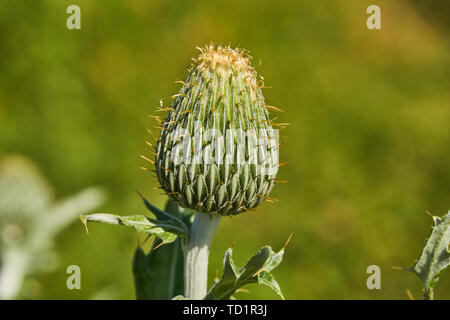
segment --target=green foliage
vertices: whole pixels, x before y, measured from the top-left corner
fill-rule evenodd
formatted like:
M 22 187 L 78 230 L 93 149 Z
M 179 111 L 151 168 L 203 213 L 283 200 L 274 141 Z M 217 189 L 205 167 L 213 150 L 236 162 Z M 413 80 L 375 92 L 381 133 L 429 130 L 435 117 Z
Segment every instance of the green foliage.
M 426 240 L 421 254 L 412 267 L 406 270 L 411 271 L 418 276 L 422 284 L 425 294 L 425 299 L 434 299 L 434 288 L 438 281 L 441 273 L 443 271 L 450 265 L 450 210 L 446 215 L 439 217 L 433 216 L 433 225 L 430 234 Z
M 126 216 L 121 216 L 112 214 L 98 213 L 94 214 L 86 215 L 80 217 L 82 222 L 87 226 L 87 222 L 100 222 L 109 224 L 122 225 L 135 228 L 134 229 L 138 232 L 146 233 L 155 236 L 163 241 L 163 243 L 171 243 L 177 239 L 177 234 L 186 235 L 182 229 L 175 225 L 166 224 L 142 215 Z
M 122 225 L 134 228 L 138 232 L 145 233 L 156 238 L 149 253 L 145 254 L 142 248 L 137 247 L 133 260 L 133 272 L 137 299 L 142 300 L 175 299 L 184 299 L 182 295 L 184 291 L 184 252 L 188 235 L 183 229 L 189 230 L 191 226 L 193 213 L 191 210 L 181 208 L 175 203 L 169 200 L 164 211 L 157 208 L 149 203 L 146 199 L 141 196 L 147 208 L 161 219 L 153 219 L 143 215 L 129 216 L 121 216 L 110 214 L 99 213 L 81 216 L 81 220 L 86 227 L 88 222 L 99 222 L 117 225 Z M 240 268 L 236 266 L 232 258 L 232 247 L 225 252 L 222 278 L 215 283 L 206 296 L 205 300 L 219 300 L 230 299 L 239 288 L 247 284 L 256 283 L 269 287 L 284 299 L 279 285 L 270 272 L 278 266 L 282 260 L 287 243 L 280 251 L 275 253 L 270 246 L 263 247 L 250 259 L 244 267 Z
M 87 230 L 87 222 L 98 222 L 116 225 L 122 225 L 133 228 L 138 232 L 145 233 L 150 236 L 153 235 L 162 241 L 161 245 L 174 242 L 178 236 L 187 237 L 189 232 L 189 230 L 185 223 L 177 216 L 159 209 L 151 204 L 144 198 L 140 195 L 148 210 L 154 214 L 158 219 L 155 219 L 142 215 L 122 216 L 105 213 L 97 213 L 81 216 L 80 218 Z
M 146 255 L 142 248 L 137 248 L 133 260 L 133 271 L 136 296 L 137 300 L 167 300 L 184 292 L 184 286 L 183 271 L 184 267 L 183 256 L 180 240 L 174 242 L 160 247 L 158 243 L 154 244 L 150 253 Z
M 167 300 L 184 293 L 184 259 L 182 247 L 184 245 L 181 238 L 179 238 L 172 243 L 161 246 L 161 240 L 155 240 L 149 253 L 145 254 L 142 248 L 136 248 L 133 264 L 133 272 L 137 300 Z M 190 224 L 191 212 L 181 209 L 174 203 L 168 202 L 165 209 L 168 214 L 175 216 L 183 220 L 187 227 L 190 228 Z
M 247 284 L 256 283 L 270 287 L 274 291 L 283 299 L 284 299 L 279 285 L 270 272 L 278 266 L 282 260 L 284 252 L 284 247 L 279 252 L 275 253 L 270 246 L 265 246 L 258 251 L 254 256 L 249 259 L 245 266 L 241 268 L 236 266 L 232 258 L 232 248 L 230 248 L 225 252 L 223 264 L 223 274 L 221 279 L 213 285 L 213 286 L 206 295 L 205 300 L 221 300 L 230 299 L 233 294 L 241 287 Z
M 142 215 L 127 216 L 99 213 L 81 216 L 81 220 L 86 227 L 88 222 L 98 222 L 116 225 L 122 225 L 133 228 L 137 231 L 156 238 L 149 253 L 147 255 L 142 248 L 138 247 L 135 252 L 133 260 L 133 269 L 136 297 L 140 300 L 154 300 L 169 299 L 184 292 L 184 262 L 183 249 L 185 247 L 191 224 L 192 212 L 178 207 L 175 203 L 168 201 L 165 210 L 161 210 L 154 206 L 139 194 L 148 210 L 155 215 L 157 219 L 155 219 Z

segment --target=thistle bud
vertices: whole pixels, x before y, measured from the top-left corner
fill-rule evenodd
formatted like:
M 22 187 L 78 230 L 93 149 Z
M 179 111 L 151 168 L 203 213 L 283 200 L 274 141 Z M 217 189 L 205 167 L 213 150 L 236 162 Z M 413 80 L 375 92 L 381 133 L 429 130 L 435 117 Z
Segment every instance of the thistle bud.
M 179 93 L 173 96 L 174 100 L 169 110 L 166 120 L 162 122 L 160 135 L 156 145 L 155 160 L 156 174 L 161 185 L 169 197 L 183 207 L 210 214 L 234 215 L 256 207 L 261 201 L 266 200 L 274 184 L 278 166 L 278 130 L 273 129 L 262 91 L 262 78 L 258 82 L 256 70 L 250 64 L 250 57 L 245 50 L 211 45 L 200 49 L 201 53 L 190 70 L 188 76 Z

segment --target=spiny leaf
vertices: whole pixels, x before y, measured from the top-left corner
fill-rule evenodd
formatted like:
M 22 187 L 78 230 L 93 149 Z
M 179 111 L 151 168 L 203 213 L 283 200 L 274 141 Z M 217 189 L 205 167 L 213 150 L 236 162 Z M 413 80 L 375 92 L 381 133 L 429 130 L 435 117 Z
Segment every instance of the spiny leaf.
M 441 217 L 437 217 L 433 216 L 433 225 L 429 236 L 426 240 L 424 247 L 421 254 L 412 267 L 406 270 L 411 271 L 417 275 L 421 281 L 425 292 L 425 298 L 433 299 L 433 289 L 437 282 L 438 282 L 440 273 L 446 269 L 450 264 L 450 210 L 447 214 Z
M 137 248 L 135 254 L 133 261 L 133 271 L 136 295 L 137 299 L 142 300 L 165 300 L 172 299 L 172 297 L 181 295 L 184 291 L 184 264 L 183 253 L 181 249 L 183 245 L 182 238 L 179 238 L 172 243 L 160 247 L 161 240 L 155 238 L 151 251 L 146 255 L 141 248 Z M 179 219 L 189 228 L 190 226 L 190 219 L 191 213 L 179 207 L 176 203 L 168 201 L 164 210 L 165 214 L 168 214 Z
M 180 239 L 158 248 L 160 240 L 156 240 L 151 251 L 147 254 L 140 248 L 136 249 L 133 261 L 133 271 L 136 295 L 137 300 L 169 300 L 174 296 L 183 293 L 184 289 L 183 276 L 183 270 L 184 266 L 183 255 L 181 248 Z
M 177 213 L 171 213 L 167 211 L 168 207 L 173 206 L 169 201 L 166 207 L 166 211 L 160 209 L 152 205 L 147 199 L 142 196 L 142 194 L 137 191 L 136 191 L 144 203 L 147 209 L 154 214 L 158 221 L 164 221 L 168 220 L 172 221 L 185 231 L 187 235 L 189 229 L 186 226 L 185 222 L 183 222 L 181 218 L 177 216 Z M 178 209 L 176 209 L 176 212 L 178 212 Z
M 95 213 L 97 214 L 84 215 L 80 217 L 87 230 L 87 222 L 99 222 L 118 225 L 122 225 L 134 228 L 136 231 L 153 235 L 162 240 L 163 243 L 170 243 L 176 240 L 178 234 L 185 236 L 185 232 L 176 225 L 172 225 L 168 222 L 164 222 L 162 223 L 157 220 L 154 220 L 142 215 L 126 216 L 121 216 L 112 214 L 100 213 Z
M 176 203 L 168 202 L 164 211 L 152 205 L 138 192 L 146 207 L 155 215 L 156 219 L 142 215 L 124 216 L 102 213 L 80 216 L 81 220 L 86 227 L 88 222 L 99 222 L 119 225 L 123 225 L 134 228 L 136 231 L 148 234 L 149 236 L 154 235 L 156 238 L 152 246 L 152 250 L 146 255 L 141 248 L 137 248 L 135 254 L 133 261 L 133 270 L 137 299 L 170 299 L 175 295 L 184 292 L 183 273 L 184 265 L 182 248 L 185 244 L 191 223 L 192 212 L 179 208 Z M 166 244 L 165 246 L 161 247 L 162 244 Z
M 265 285 L 269 287 L 273 290 L 284 300 L 284 297 L 281 292 L 280 286 L 271 274 L 265 271 L 262 271 L 262 272 L 258 274 L 258 283 L 261 284 Z
M 270 273 L 275 268 L 281 263 L 284 252 L 284 246 L 279 252 L 275 253 L 270 246 L 266 246 L 261 248 L 258 253 L 251 257 L 244 267 L 240 268 L 236 266 L 232 258 L 232 248 L 230 248 L 225 252 L 224 259 L 224 266 L 222 278 L 217 282 L 213 286 L 206 295 L 205 300 L 223 300 L 228 299 L 242 286 L 246 284 L 255 283 L 268 286 L 278 294 L 283 300 L 284 298 L 279 285 Z

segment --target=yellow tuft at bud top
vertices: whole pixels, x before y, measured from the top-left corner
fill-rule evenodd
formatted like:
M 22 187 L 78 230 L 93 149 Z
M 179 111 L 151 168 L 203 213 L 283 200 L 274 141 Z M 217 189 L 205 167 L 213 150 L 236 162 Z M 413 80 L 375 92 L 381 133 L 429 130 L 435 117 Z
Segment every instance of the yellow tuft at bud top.
M 263 81 L 257 79 L 257 73 L 250 63 L 251 57 L 242 49 L 209 45 L 200 49 L 200 54 L 192 68 L 179 93 L 173 96 L 174 100 L 169 110 L 166 120 L 161 124 L 161 132 L 156 145 L 155 160 L 156 174 L 161 186 L 170 198 L 184 208 L 215 215 L 235 215 L 257 206 L 262 201 L 266 200 L 274 185 L 278 166 L 278 130 L 274 129 L 262 93 Z

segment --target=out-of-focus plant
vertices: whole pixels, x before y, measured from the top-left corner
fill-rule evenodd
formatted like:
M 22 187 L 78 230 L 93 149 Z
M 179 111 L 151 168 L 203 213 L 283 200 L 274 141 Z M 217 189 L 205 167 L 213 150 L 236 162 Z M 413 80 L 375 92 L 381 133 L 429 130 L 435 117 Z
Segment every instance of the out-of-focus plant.
M 4 158 L 0 161 L 0 299 L 13 299 L 19 295 L 23 282 L 28 275 L 51 271 L 55 266 L 56 255 L 52 248 L 55 236 L 76 219 L 80 214 L 92 210 L 103 202 L 103 192 L 97 188 L 89 188 L 75 195 L 59 201 L 54 200 L 51 188 L 31 161 L 21 156 L 12 155 Z
M 143 215 L 127 216 L 100 213 L 81 217 L 83 222 L 101 222 L 128 226 L 157 238 L 148 256 L 138 247 L 133 264 L 137 297 L 141 299 L 229 299 L 243 285 L 254 283 L 268 286 L 283 298 L 279 285 L 270 272 L 280 264 L 285 248 L 276 253 L 268 245 L 252 256 L 244 267 L 237 267 L 233 261 L 231 248 L 225 252 L 223 276 L 207 291 L 207 279 L 209 248 L 221 217 L 236 215 L 255 208 L 263 201 L 274 201 L 268 196 L 276 182 L 278 167 L 278 131 L 273 129 L 287 125 L 275 123 L 268 112 L 281 110 L 266 104 L 261 90 L 264 86 L 263 78 L 258 76 L 250 62 L 251 58 L 245 50 L 211 45 L 199 49 L 201 53 L 193 65 L 186 80 L 180 82 L 182 87 L 178 94 L 172 95 L 173 103 L 167 107 L 162 102 L 158 111 L 169 111 L 166 120 L 154 115 L 160 130 L 159 139 L 154 136 L 156 147 L 148 141 L 154 160 L 142 157 L 154 166 L 156 176 L 170 200 L 163 211 L 143 199 L 146 206 L 156 217 L 152 218 Z
M 405 269 L 412 272 L 418 276 L 423 286 L 425 300 L 434 300 L 434 289 L 442 272 L 450 266 L 450 211 L 442 217 L 433 216 L 433 225 L 430 233 L 428 237 L 425 241 L 424 248 L 412 267 Z

